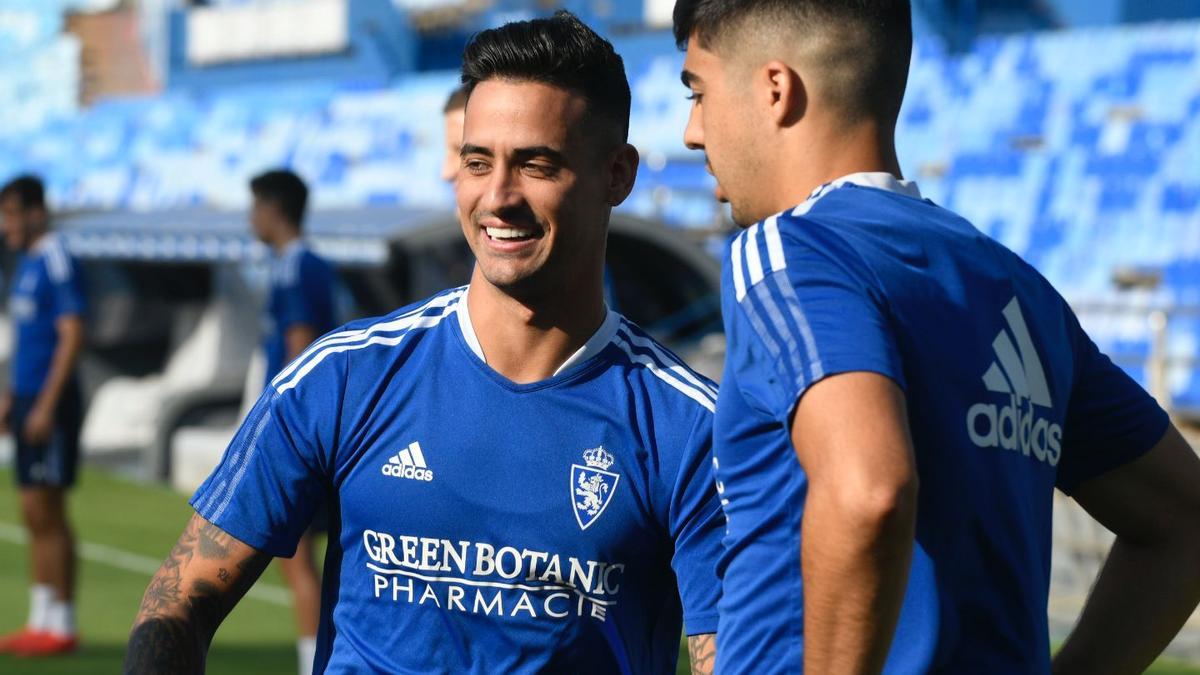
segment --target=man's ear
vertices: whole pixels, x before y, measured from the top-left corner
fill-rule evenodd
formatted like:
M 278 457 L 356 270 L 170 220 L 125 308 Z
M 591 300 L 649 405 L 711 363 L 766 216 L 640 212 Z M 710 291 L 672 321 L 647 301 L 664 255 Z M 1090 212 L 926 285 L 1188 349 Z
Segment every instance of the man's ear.
M 790 126 L 804 116 L 807 105 L 807 94 L 804 82 L 796 71 L 785 62 L 775 59 L 762 65 L 755 76 L 756 89 L 760 92 L 764 103 L 768 106 L 770 119 L 779 127 Z
M 624 143 L 611 154 L 609 162 L 609 179 L 607 193 L 607 202 L 612 208 L 620 205 L 630 194 L 634 186 L 640 159 L 637 149 L 632 144 Z

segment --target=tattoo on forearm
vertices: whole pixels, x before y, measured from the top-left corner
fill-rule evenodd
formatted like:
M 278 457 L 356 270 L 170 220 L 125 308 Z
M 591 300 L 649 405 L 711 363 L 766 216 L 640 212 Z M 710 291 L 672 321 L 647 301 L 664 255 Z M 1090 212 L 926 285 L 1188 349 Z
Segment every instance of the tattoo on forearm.
M 199 518 L 192 518 L 147 588 L 129 641 L 124 670 L 130 674 L 202 672 L 207 648 L 219 624 L 257 577 L 271 557 L 256 551 L 242 560 L 232 560 L 234 540 L 227 533 Z M 195 578 L 185 590 L 184 571 L 197 557 L 212 561 L 228 561 L 232 564 L 218 568 L 218 582 Z M 228 570 L 234 567 L 240 572 L 237 578 Z
M 712 675 L 714 667 L 716 651 L 715 634 L 709 634 L 690 636 L 687 640 L 691 671 L 692 675 Z
M 222 530 L 208 522 L 204 522 L 199 528 L 198 542 L 200 554 L 203 558 L 213 560 L 230 558 L 230 546 L 232 538 Z

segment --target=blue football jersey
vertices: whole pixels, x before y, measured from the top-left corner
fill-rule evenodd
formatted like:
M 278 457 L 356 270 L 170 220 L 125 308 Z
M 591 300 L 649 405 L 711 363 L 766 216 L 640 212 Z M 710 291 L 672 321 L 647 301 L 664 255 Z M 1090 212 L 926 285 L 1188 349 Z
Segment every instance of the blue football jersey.
M 277 556 L 290 556 L 318 500 L 328 499 L 332 520 L 325 572 L 316 672 L 634 673 L 673 673 L 682 625 L 690 635 L 715 632 L 720 589 L 716 571 L 724 522 L 711 473 L 711 425 L 717 390 L 633 324 L 611 311 L 601 330 L 551 378 L 530 384 L 514 384 L 487 366 L 467 315 L 464 287 L 382 318 L 355 322 L 322 338 L 277 376 L 248 417 L 219 465 L 190 501 L 198 513 L 249 545 Z
M 58 340 L 57 321 L 64 316 L 82 316 L 85 308 L 83 286 L 76 264 L 58 235 L 46 234 L 29 251 L 20 256 L 12 284 L 9 307 L 15 330 L 15 340 L 11 366 L 11 390 L 19 396 L 35 396 L 39 393 L 48 374 Z
M 714 430 L 715 473 L 727 516 L 726 551 L 719 565 L 724 584 L 717 652 L 721 672 L 790 673 L 802 670 L 803 614 L 800 537 L 807 482 L 789 439 L 791 412 L 808 387 L 828 376 L 851 371 L 876 372 L 894 380 L 905 392 L 920 484 L 914 553 L 906 596 L 885 673 L 1049 673 L 1047 606 L 1050 567 L 1052 498 L 1055 486 L 1069 493 L 1082 482 L 1142 455 L 1164 435 L 1168 422 L 1163 409 L 1097 349 L 1063 299 L 1032 267 L 955 215 L 920 197 L 914 185 L 883 174 L 856 174 L 820 188 L 805 204 L 756 224 L 732 239 L 723 274 L 723 304 L 729 347 Z
M 270 276 L 271 286 L 263 343 L 266 359 L 266 380 L 268 384 L 287 362 L 285 335 L 289 328 L 299 325 L 307 325 L 318 336 L 333 329 L 335 325 L 333 291 L 335 276 L 333 268 L 324 260 L 313 253 L 298 239 L 292 241 L 282 253 L 272 258 Z

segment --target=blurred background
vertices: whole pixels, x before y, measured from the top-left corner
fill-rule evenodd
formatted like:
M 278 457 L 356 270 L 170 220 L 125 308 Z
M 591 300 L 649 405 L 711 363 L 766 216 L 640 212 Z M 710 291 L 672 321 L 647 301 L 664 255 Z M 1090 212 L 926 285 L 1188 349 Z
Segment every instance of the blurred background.
M 611 302 L 706 373 L 717 377 L 722 361 L 716 256 L 732 228 L 725 209 L 714 201 L 702 157 L 683 148 L 681 138 L 689 107 L 678 78 L 682 58 L 668 32 L 673 0 L 0 0 L 0 181 L 28 171 L 45 179 L 55 226 L 83 266 L 89 302 L 88 345 L 80 370 L 87 406 L 82 441 L 88 467 L 71 503 L 83 556 L 79 600 L 83 645 L 80 654 L 39 663 L 0 659 L 4 672 L 106 672 L 115 670 L 143 587 L 188 516 L 184 497 L 212 468 L 263 380 L 256 351 L 267 278 L 267 251 L 248 231 L 249 177 L 273 167 L 291 167 L 313 190 L 305 236 L 340 271 L 339 318 L 380 314 L 467 279 L 472 262 L 453 215 L 452 189 L 438 178 L 444 152 L 442 106 L 457 80 L 460 51 L 474 31 L 567 7 L 611 39 L 625 60 L 633 92 L 631 139 L 643 155 L 635 192 L 614 218 L 610 247 Z M 1190 429 L 1200 416 L 1200 0 L 914 0 L 917 45 L 897 141 L 906 177 L 917 180 L 925 196 L 961 214 L 1034 264 L 1067 296 L 1098 343 Z M 216 638 L 210 672 L 293 672 L 288 594 L 272 571 Z M 1110 541 L 1097 525 L 1064 498 L 1056 510 L 1051 618 L 1056 641 L 1069 629 Z M 0 631 L 18 627 L 25 613 L 25 556 L 10 471 L 0 468 Z M 1200 623 L 1192 623 L 1171 648 L 1175 660 L 1200 662 Z M 8 360 L 11 327 L 0 312 L 0 361 Z M 1161 672 L 1200 672 L 1165 662 Z M 5 252 L 0 265 L 11 276 L 13 253 Z

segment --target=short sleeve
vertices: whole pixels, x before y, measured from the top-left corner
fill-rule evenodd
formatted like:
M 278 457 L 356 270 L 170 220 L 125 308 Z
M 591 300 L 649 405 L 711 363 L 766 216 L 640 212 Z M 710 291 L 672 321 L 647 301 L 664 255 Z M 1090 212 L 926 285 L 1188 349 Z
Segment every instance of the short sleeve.
M 83 316 L 85 312 L 85 302 L 82 282 L 76 262 L 65 252 L 59 243 L 51 244 L 46 254 L 47 275 L 51 285 L 53 302 L 53 317 L 57 319 L 66 316 Z
M 1078 323 L 1075 317 L 1069 314 L 1067 327 L 1072 334 L 1076 362 L 1074 382 L 1068 404 L 1056 482 L 1058 488 L 1069 494 L 1086 481 L 1139 458 L 1155 446 L 1166 433 L 1169 422 L 1168 415 L 1144 389 L 1102 353 Z
M 672 561 L 683 609 L 684 629 L 689 636 L 717 632 L 717 606 L 721 593 L 721 583 L 717 573 L 717 562 L 722 550 L 724 519 L 712 471 L 712 415 L 706 411 L 696 423 L 688 439 L 677 470 L 670 503 L 669 526 L 674 545 Z
M 248 545 L 277 557 L 288 557 L 294 554 L 297 542 L 310 523 L 316 506 L 327 494 L 329 465 L 323 453 L 330 435 L 325 428 L 333 416 L 312 395 L 321 388 L 293 388 L 281 394 L 269 386 L 249 414 L 213 472 L 192 497 L 190 503 L 200 515 Z
M 905 387 L 902 364 L 884 296 L 859 253 L 840 240 L 814 241 L 780 231 L 781 219 L 773 217 L 748 230 L 732 242 L 730 262 L 726 271 L 734 297 L 729 338 L 738 384 L 749 403 L 786 425 L 795 405 L 810 386 L 831 375 L 858 371 L 877 372 Z

